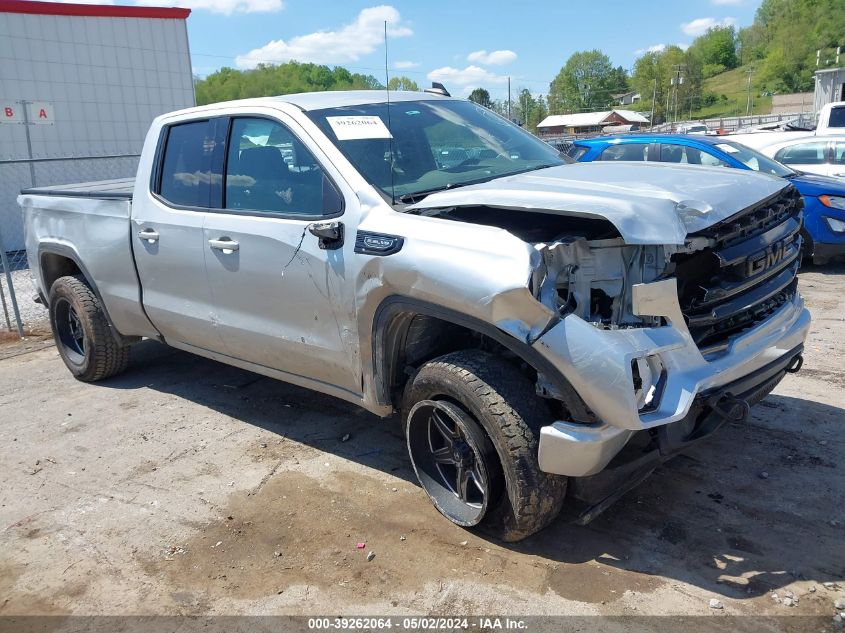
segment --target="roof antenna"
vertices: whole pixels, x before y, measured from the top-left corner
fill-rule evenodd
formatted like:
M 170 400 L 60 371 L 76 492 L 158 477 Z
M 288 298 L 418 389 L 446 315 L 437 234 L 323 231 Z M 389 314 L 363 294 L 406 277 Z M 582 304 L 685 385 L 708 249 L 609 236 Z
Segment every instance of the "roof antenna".
M 388 59 L 387 36 L 387 22 L 385 19 L 384 24 L 384 37 L 385 59 L 385 85 L 387 96 L 387 125 L 390 136 L 389 138 L 390 154 L 390 169 L 391 191 L 391 197 L 392 205 L 396 205 L 395 190 L 394 163 L 394 144 L 391 121 L 390 95 L 389 82 Z

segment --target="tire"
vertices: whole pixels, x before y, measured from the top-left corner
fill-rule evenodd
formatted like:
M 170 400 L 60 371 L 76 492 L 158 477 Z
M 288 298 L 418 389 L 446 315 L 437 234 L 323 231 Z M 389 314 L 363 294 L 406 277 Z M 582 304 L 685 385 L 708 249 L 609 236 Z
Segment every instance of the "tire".
M 474 526 L 500 540 L 511 542 L 520 540 L 546 527 L 560 513 L 566 493 L 567 478 L 541 472 L 538 462 L 538 447 L 540 428 L 551 421 L 531 382 L 508 362 L 492 354 L 476 350 L 467 350 L 448 354 L 425 363 L 409 381 L 403 395 L 402 418 L 409 453 L 419 481 L 437 509 L 454 523 L 466 527 Z M 487 478 L 486 499 L 473 505 L 474 513 L 467 509 L 456 511 L 454 500 L 469 502 L 449 481 L 450 473 L 438 462 L 439 468 L 432 469 L 431 462 L 444 450 L 436 445 L 438 418 L 460 433 L 462 425 L 466 429 L 464 442 L 472 449 L 474 460 L 483 462 Z M 422 429 L 428 429 L 427 443 Z
M 802 264 L 812 264 L 816 263 L 814 260 L 814 243 L 812 238 L 806 230 L 803 227 L 801 230 L 802 244 L 799 256 L 802 260 Z
M 63 276 L 54 281 L 49 294 L 49 313 L 52 331 L 59 352 L 65 364 L 76 379 L 85 382 L 95 382 L 119 374 L 126 369 L 129 359 L 129 347 L 120 345 L 113 335 L 99 300 L 81 276 Z

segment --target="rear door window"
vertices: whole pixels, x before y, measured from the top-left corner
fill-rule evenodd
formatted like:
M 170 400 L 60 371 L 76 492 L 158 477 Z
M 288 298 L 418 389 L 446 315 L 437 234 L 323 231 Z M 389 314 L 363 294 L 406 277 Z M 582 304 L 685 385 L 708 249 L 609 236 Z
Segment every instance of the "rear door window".
M 694 165 L 719 166 L 727 167 L 728 165 L 720 159 L 708 153 L 697 148 L 678 144 L 673 144 L 665 143 L 661 145 L 660 158 L 660 162 L 680 163 Z
M 828 123 L 828 128 L 841 128 L 845 127 L 845 106 L 839 106 L 831 109 Z
M 175 206 L 205 208 L 220 207 L 222 203 L 222 169 L 226 119 L 212 119 L 172 125 L 167 128 L 166 137 L 161 163 L 159 183 L 157 193 L 167 202 Z
M 801 143 L 789 146 L 778 150 L 774 157 L 778 161 L 785 164 L 814 165 L 826 164 L 827 141 L 817 141 L 815 142 Z
M 624 143 L 611 146 L 605 149 L 600 156 L 600 160 L 607 161 L 648 161 L 648 151 L 649 145 L 644 143 Z

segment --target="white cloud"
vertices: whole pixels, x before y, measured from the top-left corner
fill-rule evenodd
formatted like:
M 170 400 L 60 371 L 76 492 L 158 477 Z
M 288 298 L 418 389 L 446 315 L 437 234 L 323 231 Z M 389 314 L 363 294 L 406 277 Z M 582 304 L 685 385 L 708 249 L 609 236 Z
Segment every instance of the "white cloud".
M 660 53 L 666 49 L 666 44 L 656 44 L 645 48 L 636 50 L 635 53 L 638 56 L 648 53 Z
M 176 6 L 194 9 L 202 9 L 226 15 L 237 13 L 276 12 L 283 9 L 283 0 L 136 0 L 136 4 L 148 6 Z
M 450 85 L 467 86 L 469 85 L 478 86 L 485 84 L 498 84 L 507 82 L 507 76 L 497 75 L 477 66 L 471 65 L 463 69 L 460 69 L 447 66 L 430 71 L 427 76 L 429 80 L 443 83 L 448 89 Z
M 292 60 L 317 63 L 342 63 L 358 61 L 361 57 L 373 52 L 382 44 L 384 35 L 384 21 L 388 22 L 387 35 L 392 38 L 405 37 L 413 34 L 411 29 L 403 24 L 398 10 L 388 4 L 364 9 L 358 15 L 353 22 L 345 25 L 336 30 L 322 31 L 294 37 L 287 41 L 281 40 L 274 40 L 261 47 L 236 57 L 235 62 L 239 68 L 251 68 L 260 63 L 281 63 Z
M 487 65 L 502 65 L 510 63 L 517 59 L 517 55 L 514 51 L 508 50 L 498 50 L 489 52 L 485 50 L 471 52 L 467 57 L 467 61 Z
M 398 61 L 393 63 L 393 67 L 400 70 L 409 69 L 417 68 L 420 64 L 418 62 L 408 61 Z
M 659 44 L 653 45 L 643 49 L 639 49 L 635 51 L 635 55 L 640 56 L 649 53 L 660 53 L 666 50 L 668 46 L 675 46 L 685 51 L 689 48 L 689 44 L 685 43 L 677 43 L 669 45 L 663 44 Z
M 680 26 L 683 33 L 691 37 L 697 37 L 706 33 L 708 29 L 719 27 L 732 26 L 736 24 L 736 19 L 731 17 L 727 17 L 721 20 L 710 17 L 696 18 L 690 22 L 681 24 Z

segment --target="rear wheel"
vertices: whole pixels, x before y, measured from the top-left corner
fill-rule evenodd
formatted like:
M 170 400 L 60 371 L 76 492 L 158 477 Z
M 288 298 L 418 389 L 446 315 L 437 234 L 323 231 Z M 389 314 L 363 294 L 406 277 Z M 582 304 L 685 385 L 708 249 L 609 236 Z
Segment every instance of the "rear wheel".
M 49 310 L 51 326 L 56 344 L 63 361 L 74 376 L 81 381 L 92 382 L 115 375 L 125 370 L 129 359 L 129 348 L 119 344 L 112 333 L 99 300 L 81 276 L 65 276 L 56 280 L 51 287 L 49 298 Z
M 403 418 L 410 457 L 420 483 L 438 510 L 455 524 L 467 527 L 475 526 L 497 538 L 507 541 L 517 541 L 546 527 L 559 514 L 566 492 L 566 478 L 540 472 L 537 457 L 540 428 L 549 422 L 547 412 L 535 392 L 533 384 L 514 367 L 502 359 L 486 352 L 470 350 L 449 354 L 424 364 L 406 386 L 403 407 Z

